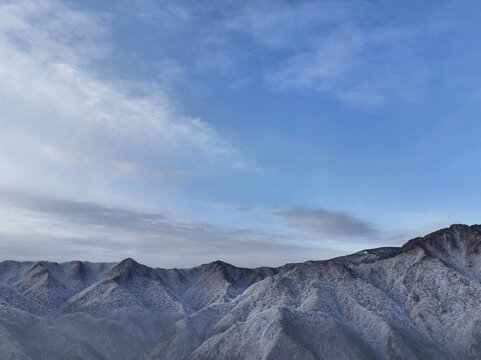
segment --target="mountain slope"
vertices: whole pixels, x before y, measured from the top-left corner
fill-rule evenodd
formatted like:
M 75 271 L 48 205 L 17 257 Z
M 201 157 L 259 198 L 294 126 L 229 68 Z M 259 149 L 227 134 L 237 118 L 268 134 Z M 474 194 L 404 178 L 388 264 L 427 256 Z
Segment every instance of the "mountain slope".
M 23 359 L 201 359 L 481 359 L 481 226 L 454 225 L 423 237 L 411 240 L 402 247 L 372 249 L 326 261 L 312 261 L 275 268 L 244 269 L 218 261 L 189 269 L 154 269 L 128 259 L 116 264 L 25 262 L 4 261 L 0 265 L 0 358 Z

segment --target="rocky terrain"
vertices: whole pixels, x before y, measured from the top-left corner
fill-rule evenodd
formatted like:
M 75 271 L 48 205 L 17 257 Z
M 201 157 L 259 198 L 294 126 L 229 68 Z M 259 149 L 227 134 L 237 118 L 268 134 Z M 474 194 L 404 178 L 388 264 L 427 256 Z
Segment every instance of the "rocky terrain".
M 311 261 L 274 268 L 244 269 L 218 261 L 189 269 L 155 269 L 140 264 L 131 259 L 116 263 L 69 262 L 65 263 L 4 261 L 0 263 L 0 359 L 44 360 L 67 359 L 105 360 L 254 359 L 481 359 L 481 226 L 453 225 L 423 237 L 411 240 L 400 248 L 379 248 L 325 261 Z

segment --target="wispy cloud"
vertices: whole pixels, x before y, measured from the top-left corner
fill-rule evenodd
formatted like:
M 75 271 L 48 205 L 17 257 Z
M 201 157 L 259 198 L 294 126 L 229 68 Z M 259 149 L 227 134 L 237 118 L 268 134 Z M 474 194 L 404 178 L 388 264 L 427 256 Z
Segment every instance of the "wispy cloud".
M 346 25 L 320 36 L 315 44 L 311 48 L 296 54 L 282 62 L 277 69 L 269 70 L 266 77 L 273 87 L 279 89 L 307 89 L 323 92 L 354 105 L 367 108 L 375 108 L 385 104 L 395 97 L 408 101 L 416 101 L 422 93 L 422 88 L 429 74 L 428 67 L 421 62 L 416 53 L 420 49 L 413 41 L 415 34 L 424 31 L 420 28 L 403 29 L 375 28 L 367 29 L 354 25 Z
M 304 91 L 316 92 L 354 106 L 367 109 L 375 109 L 394 100 L 413 102 L 423 98 L 424 90 L 433 70 L 431 61 L 428 67 L 426 46 L 450 28 L 452 19 L 439 19 L 435 13 L 411 14 L 409 20 L 396 21 L 395 10 L 387 4 L 356 0 L 352 1 L 308 0 L 294 2 L 284 1 L 210 2 L 201 4 L 181 1 L 165 1 L 161 6 L 149 1 L 136 2 L 137 6 L 129 8 L 140 16 L 147 14 L 150 21 L 161 26 L 163 32 L 182 37 L 192 49 L 192 68 L 199 72 L 214 72 L 229 76 L 229 81 L 245 82 L 250 80 L 265 81 L 273 91 Z
M 415 100 L 420 96 L 424 82 L 429 73 L 427 66 L 421 62 L 422 43 L 419 35 L 435 31 L 433 24 L 427 23 L 404 25 L 386 24 L 378 19 L 376 5 L 361 1 L 347 2 L 318 1 L 276 6 L 263 5 L 247 7 L 239 17 L 228 22 L 229 26 L 237 31 L 247 34 L 260 43 L 274 49 L 284 49 L 286 54 L 276 66 L 267 68 L 266 79 L 274 89 L 289 90 L 303 89 L 323 92 L 353 105 L 370 108 L 381 106 L 395 97 L 410 101 Z
M 14 3 L 0 5 L 0 137 L 2 141 L 0 159 L 10 174 L 1 176 L 0 183 L 11 185 L 16 173 L 21 180 L 38 178 L 47 168 L 51 169 L 56 166 L 76 166 L 90 172 L 110 171 L 120 163 L 136 163 L 145 170 L 142 176 L 150 174 L 194 172 L 198 169 L 215 164 L 225 167 L 243 164 L 239 152 L 211 126 L 199 118 L 184 116 L 161 83 L 127 80 L 102 70 L 115 55 L 115 49 L 109 41 L 108 16 L 101 13 L 93 13 L 76 10 L 67 3 L 51 0 L 41 2 L 22 0 Z M 174 61 L 167 60 L 158 64 L 171 76 L 178 76 L 182 71 Z

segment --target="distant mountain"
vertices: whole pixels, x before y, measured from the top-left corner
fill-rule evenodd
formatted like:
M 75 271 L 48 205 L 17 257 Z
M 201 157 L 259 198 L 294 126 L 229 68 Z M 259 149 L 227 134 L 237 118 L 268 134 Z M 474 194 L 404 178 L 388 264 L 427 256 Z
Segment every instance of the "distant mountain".
M 401 247 L 372 249 L 326 261 L 311 261 L 274 268 L 243 269 L 218 261 L 189 269 L 155 269 L 140 264 L 129 258 L 117 263 L 70 262 L 66 263 L 5 261 L 0 263 L 0 359 L 51 360 L 59 359 L 118 360 L 241 359 L 245 360 L 314 359 L 481 359 L 481 226 L 453 225 L 423 237 L 411 240 Z

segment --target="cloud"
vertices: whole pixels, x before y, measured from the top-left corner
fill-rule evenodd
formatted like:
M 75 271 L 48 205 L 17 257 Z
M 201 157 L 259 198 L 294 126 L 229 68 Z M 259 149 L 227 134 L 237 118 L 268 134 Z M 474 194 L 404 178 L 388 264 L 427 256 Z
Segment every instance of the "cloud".
M 10 189 L 0 189 L 0 250 L 3 259 L 12 258 L 24 260 L 41 259 L 64 261 L 75 259 L 84 259 L 94 261 L 115 261 L 130 256 L 150 265 L 166 267 L 192 266 L 218 259 L 246 266 L 270 265 L 275 266 L 285 263 L 340 256 L 342 252 L 319 244 L 299 242 L 293 237 L 274 231 L 269 232 L 253 229 L 214 225 L 209 223 L 178 220 L 171 214 L 149 213 L 128 209 L 109 207 L 94 203 L 55 199 Z
M 364 28 L 354 24 L 349 24 L 337 28 L 319 36 L 316 43 L 303 51 L 299 52 L 284 60 L 276 69 L 272 69 L 267 72 L 266 78 L 274 88 L 287 90 L 292 89 L 306 89 L 323 92 L 353 105 L 368 108 L 375 108 L 383 105 L 394 98 L 399 98 L 409 101 L 416 101 L 421 93 L 423 85 L 429 75 L 427 67 L 421 62 L 417 53 L 420 49 L 415 42 L 416 35 L 423 30 L 417 27 L 405 28 Z
M 138 6 L 129 9 L 142 17 L 146 13 L 150 14 L 149 21 L 158 26 L 167 38 L 181 37 L 189 46 L 189 57 L 183 57 L 182 62 L 198 73 L 215 72 L 224 77 L 228 76 L 229 82 L 243 82 L 264 80 L 272 91 L 305 91 L 316 92 L 354 106 L 367 109 L 375 109 L 397 99 L 412 102 L 422 98 L 424 88 L 433 70 L 422 60 L 429 56 L 425 51 L 427 44 L 449 28 L 446 21 L 436 21 L 435 14 L 413 15 L 408 17 L 408 21 L 396 22 L 392 8 L 384 4 L 358 0 L 350 1 L 310 0 L 293 2 L 284 1 L 208 2 L 201 5 L 182 1 L 166 1 L 161 6 L 149 1 L 141 1 Z
M 376 228 L 371 224 L 348 214 L 343 212 L 333 211 L 322 208 L 307 208 L 299 207 L 288 210 L 275 212 L 274 214 L 287 222 L 289 226 L 303 230 L 315 235 L 340 240 L 344 240 L 348 241 L 354 238 L 362 239 L 377 238 L 379 234 Z

